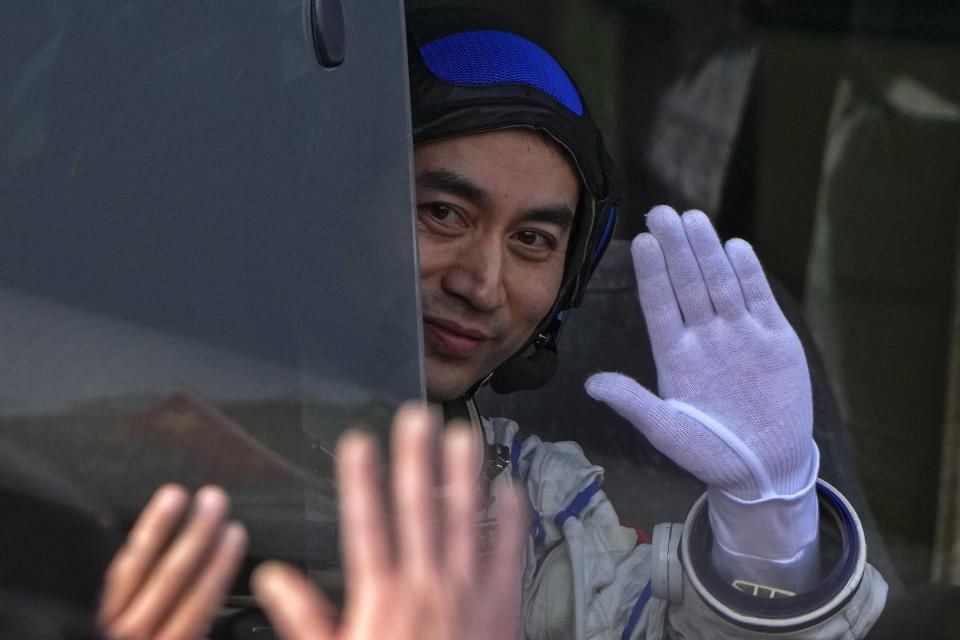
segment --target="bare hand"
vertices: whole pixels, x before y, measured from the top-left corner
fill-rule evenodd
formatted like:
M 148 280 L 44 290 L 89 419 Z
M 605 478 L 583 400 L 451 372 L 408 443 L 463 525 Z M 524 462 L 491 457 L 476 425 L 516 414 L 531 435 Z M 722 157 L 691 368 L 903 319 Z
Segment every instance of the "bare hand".
M 447 428 L 441 439 L 443 484 L 437 501 L 432 450 L 434 431 L 430 414 L 421 407 L 409 405 L 402 408 L 394 419 L 392 483 L 395 522 L 392 528 L 381 495 L 376 448 L 369 436 L 350 432 L 340 441 L 338 459 L 343 556 L 347 590 L 343 617 L 337 622 L 332 608 L 320 592 L 296 570 L 276 562 L 259 566 L 253 577 L 253 590 L 285 640 L 399 640 L 508 639 L 517 637 L 522 536 L 519 498 L 513 493 L 497 496 L 499 528 L 492 551 L 481 569 L 477 554 L 477 484 L 479 452 L 469 430 L 459 426 Z M 396 553 L 392 551 L 390 530 L 395 531 Z
M 217 487 L 203 487 L 195 496 L 191 515 L 182 528 L 178 527 L 189 502 L 189 495 L 181 486 L 167 485 L 157 491 L 142 513 L 123 546 L 108 567 L 98 621 L 107 635 L 116 640 L 194 640 L 205 634 L 215 611 L 220 605 L 238 570 L 246 549 L 247 533 L 239 522 L 227 521 L 229 501 L 225 493 Z

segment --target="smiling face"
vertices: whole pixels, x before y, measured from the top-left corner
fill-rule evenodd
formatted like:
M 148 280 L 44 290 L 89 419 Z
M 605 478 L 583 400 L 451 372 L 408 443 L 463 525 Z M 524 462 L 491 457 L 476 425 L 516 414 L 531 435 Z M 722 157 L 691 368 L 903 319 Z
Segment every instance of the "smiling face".
M 415 148 L 417 208 L 427 391 L 432 402 L 456 398 L 517 351 L 552 307 L 561 283 L 565 256 L 579 193 L 579 183 L 572 166 L 561 151 L 538 134 L 520 129 L 510 129 L 421 144 Z

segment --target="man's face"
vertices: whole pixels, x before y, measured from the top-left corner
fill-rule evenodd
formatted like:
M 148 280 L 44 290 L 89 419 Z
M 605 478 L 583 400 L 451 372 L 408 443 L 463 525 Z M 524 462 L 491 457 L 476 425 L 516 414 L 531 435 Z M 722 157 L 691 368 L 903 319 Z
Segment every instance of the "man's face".
M 536 133 L 516 128 L 421 144 L 415 150 L 418 225 L 427 388 L 431 401 L 454 399 L 516 352 L 549 310 L 557 296 L 563 273 L 565 255 L 579 194 L 579 182 L 569 161 L 559 150 Z

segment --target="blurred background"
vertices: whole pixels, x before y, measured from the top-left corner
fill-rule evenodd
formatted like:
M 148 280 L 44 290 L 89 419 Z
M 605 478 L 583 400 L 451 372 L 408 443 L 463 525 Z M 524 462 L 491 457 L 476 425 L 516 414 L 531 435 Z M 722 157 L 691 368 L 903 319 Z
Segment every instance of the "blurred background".
M 854 451 L 855 465 L 895 567 L 907 586 L 932 579 L 960 583 L 960 413 L 960 334 L 957 255 L 960 202 L 960 2 L 788 0 L 472 0 L 457 4 L 490 8 L 512 16 L 530 28 L 570 70 L 590 104 L 617 161 L 625 189 L 617 235 L 625 239 L 643 229 L 643 213 L 657 203 L 707 211 L 725 236 L 739 235 L 752 242 L 768 270 L 798 299 L 826 363 Z M 407 0 L 408 9 L 449 3 Z

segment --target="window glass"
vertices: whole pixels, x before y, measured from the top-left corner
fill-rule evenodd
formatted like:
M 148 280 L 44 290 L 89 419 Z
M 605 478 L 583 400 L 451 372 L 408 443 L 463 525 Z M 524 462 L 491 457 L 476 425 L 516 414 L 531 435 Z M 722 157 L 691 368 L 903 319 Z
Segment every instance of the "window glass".
M 324 67 L 315 51 L 307 2 L 178 2 L 82 3 L 47 0 L 0 9 L 2 57 L 0 124 L 0 437 L 42 457 L 129 522 L 161 482 L 220 483 L 232 494 L 235 514 L 251 528 L 252 555 L 282 557 L 322 567 L 337 563 L 331 467 L 333 446 L 343 429 L 359 423 L 383 434 L 399 401 L 423 396 L 414 228 L 410 192 L 409 116 L 400 7 L 392 1 L 344 3 L 344 58 L 340 66 Z

